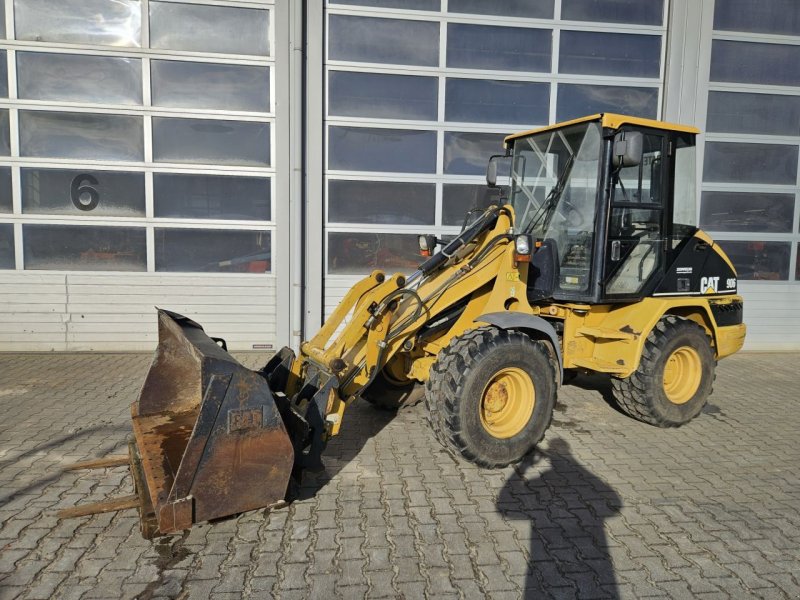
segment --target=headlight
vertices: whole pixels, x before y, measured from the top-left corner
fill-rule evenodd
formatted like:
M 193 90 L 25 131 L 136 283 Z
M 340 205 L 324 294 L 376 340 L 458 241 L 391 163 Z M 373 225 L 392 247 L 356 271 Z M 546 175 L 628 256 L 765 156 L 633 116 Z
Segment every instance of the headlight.
M 431 256 L 436 247 L 438 241 L 435 235 L 419 235 L 418 240 L 420 251 L 421 256 Z
M 531 253 L 531 236 L 526 234 L 522 234 L 515 237 L 515 251 L 517 255 L 529 256 Z

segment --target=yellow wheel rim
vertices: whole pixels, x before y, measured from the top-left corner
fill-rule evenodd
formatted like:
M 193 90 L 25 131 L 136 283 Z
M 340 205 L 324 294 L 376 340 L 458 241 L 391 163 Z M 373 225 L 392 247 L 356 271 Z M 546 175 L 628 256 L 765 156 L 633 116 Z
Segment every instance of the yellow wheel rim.
M 496 438 L 501 439 L 509 439 L 522 431 L 529 421 L 533 412 L 535 401 L 535 390 L 533 382 L 529 375 L 520 368 L 510 367 L 501 370 L 496 373 L 485 387 L 481 398 L 480 415 L 481 422 L 486 431 Z
M 702 375 L 702 361 L 697 351 L 692 348 L 685 346 L 677 349 L 670 355 L 664 367 L 663 380 L 663 388 L 668 399 L 675 404 L 683 404 L 689 401 L 695 394 L 699 388 Z

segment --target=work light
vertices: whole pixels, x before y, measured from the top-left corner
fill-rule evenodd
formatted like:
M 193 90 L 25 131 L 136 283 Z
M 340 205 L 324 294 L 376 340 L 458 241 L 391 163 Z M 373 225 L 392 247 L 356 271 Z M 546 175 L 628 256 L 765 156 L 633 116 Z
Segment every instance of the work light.
M 528 234 L 520 234 L 515 237 L 515 260 L 518 262 L 529 262 L 532 248 L 532 237 Z
M 431 256 L 437 244 L 437 239 L 435 235 L 418 235 L 418 241 L 421 255 L 427 257 Z

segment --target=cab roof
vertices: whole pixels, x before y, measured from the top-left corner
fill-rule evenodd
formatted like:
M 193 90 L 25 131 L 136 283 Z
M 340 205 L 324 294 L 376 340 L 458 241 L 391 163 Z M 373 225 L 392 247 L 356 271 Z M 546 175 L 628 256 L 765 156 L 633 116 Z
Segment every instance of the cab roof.
M 694 127 L 655 120 L 611 113 L 600 113 L 571 120 L 540 128 L 528 130 L 509 135 L 504 140 L 505 145 L 518 138 L 534 134 L 562 128 L 572 125 L 592 121 L 601 121 L 602 126 L 605 128 L 617 129 L 626 124 L 638 125 L 644 127 L 690 133 L 699 134 L 700 130 Z

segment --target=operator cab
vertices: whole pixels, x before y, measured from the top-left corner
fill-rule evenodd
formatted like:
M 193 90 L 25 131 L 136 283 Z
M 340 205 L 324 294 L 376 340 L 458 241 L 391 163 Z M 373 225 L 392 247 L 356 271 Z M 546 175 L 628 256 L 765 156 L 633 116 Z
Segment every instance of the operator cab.
M 537 247 L 529 268 L 528 295 L 531 302 L 550 300 L 590 303 L 629 302 L 653 295 L 707 293 L 699 274 L 712 270 L 725 285 L 716 285 L 712 293 L 736 293 L 735 273 L 729 260 L 711 241 L 694 226 L 696 211 L 695 182 L 695 128 L 607 113 L 595 115 L 549 127 L 512 135 L 505 139 L 511 166 L 509 202 L 515 211 L 515 234 L 530 234 Z M 494 169 L 490 162 L 489 177 L 491 187 Z

